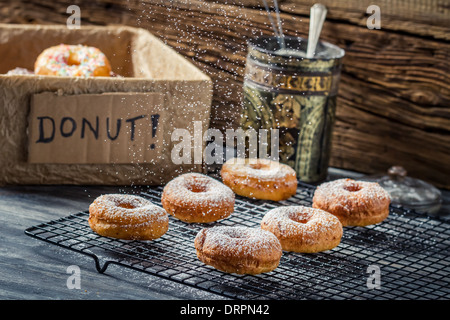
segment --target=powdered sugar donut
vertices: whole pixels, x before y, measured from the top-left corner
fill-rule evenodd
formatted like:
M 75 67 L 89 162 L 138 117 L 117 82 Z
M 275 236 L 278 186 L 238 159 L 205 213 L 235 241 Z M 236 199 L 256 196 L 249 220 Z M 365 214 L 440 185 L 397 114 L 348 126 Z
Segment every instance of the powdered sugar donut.
M 129 240 L 152 240 L 160 237 L 168 230 L 169 224 L 168 214 L 164 209 L 141 197 L 133 195 L 117 194 L 100 195 L 89 207 L 89 217 L 88 221 L 90 226 L 93 231 L 103 236 Z
M 98 48 L 89 46 L 79 45 L 71 45 L 62 44 L 45 49 L 41 54 L 40 54 L 35 62 L 34 72 L 38 75 L 45 75 L 79 77 L 95 77 L 100 76 L 109 77 L 111 73 L 111 68 L 110 63 L 106 56 Z
M 273 234 L 262 229 L 239 226 L 235 227 L 227 226 L 217 226 L 215 227 L 202 229 L 197 235 L 194 241 L 197 255 L 200 261 L 217 269 L 228 273 L 247 274 L 257 274 L 271 271 L 278 267 L 282 254 L 282 249 L 279 241 Z
M 271 232 L 279 239 L 283 250 L 287 251 L 307 253 L 313 253 L 332 249 L 340 243 L 343 233 L 342 225 L 338 219 L 329 213 L 322 210 L 303 206 L 283 206 L 269 211 L 265 214 L 261 222 L 261 228 Z
M 247 159 L 233 158 L 226 161 L 223 165 L 221 171 L 222 181 L 233 190 L 236 194 L 250 198 L 277 201 L 288 199 L 296 193 L 297 187 L 297 180 L 295 171 L 290 166 L 274 161 L 266 159 Z
M 168 213 L 183 221 L 191 223 L 204 223 L 216 221 L 228 217 L 234 210 L 235 196 L 231 189 L 220 182 L 208 176 L 198 173 L 188 173 L 179 176 L 172 180 L 164 187 L 161 199 L 162 205 Z
M 389 215 L 390 195 L 379 184 L 374 182 L 358 181 L 351 179 L 339 179 L 334 181 L 323 183 L 316 188 L 313 198 L 313 207 L 327 211 L 338 217 L 341 222 L 344 226 L 364 226 L 379 223 L 386 219 Z

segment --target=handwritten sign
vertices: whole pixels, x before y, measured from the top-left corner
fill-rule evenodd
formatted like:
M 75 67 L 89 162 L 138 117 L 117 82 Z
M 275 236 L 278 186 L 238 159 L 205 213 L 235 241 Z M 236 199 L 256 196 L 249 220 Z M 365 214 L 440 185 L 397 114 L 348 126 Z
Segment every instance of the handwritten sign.
M 162 132 L 166 116 L 162 107 L 164 97 L 162 93 L 113 93 L 70 95 L 58 95 L 48 92 L 33 95 L 31 99 L 28 134 L 29 138 L 28 163 L 62 163 L 66 164 L 75 163 L 79 164 L 88 163 L 94 164 L 109 163 L 144 163 L 157 161 L 158 151 L 162 145 Z

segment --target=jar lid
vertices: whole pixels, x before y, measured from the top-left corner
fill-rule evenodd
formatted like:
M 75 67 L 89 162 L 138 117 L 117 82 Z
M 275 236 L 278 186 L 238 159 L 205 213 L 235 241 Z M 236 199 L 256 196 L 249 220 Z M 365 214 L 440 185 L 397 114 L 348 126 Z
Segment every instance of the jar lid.
M 376 182 L 390 194 L 391 198 L 391 203 L 403 206 L 403 207 L 413 209 L 419 212 L 434 214 L 439 211 L 442 203 L 442 199 L 440 190 L 425 181 L 407 176 L 407 172 L 402 166 L 394 166 L 388 169 L 387 174 L 381 175 L 375 175 L 363 177 L 362 180 Z

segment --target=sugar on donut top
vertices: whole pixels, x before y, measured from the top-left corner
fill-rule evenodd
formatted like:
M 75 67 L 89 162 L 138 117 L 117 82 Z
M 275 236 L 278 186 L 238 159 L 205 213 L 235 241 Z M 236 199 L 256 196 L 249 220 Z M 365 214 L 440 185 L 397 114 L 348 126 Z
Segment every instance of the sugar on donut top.
M 247 256 L 264 255 L 264 252 L 271 252 L 274 250 L 281 251 L 281 245 L 275 235 L 268 231 L 258 228 L 254 228 L 242 226 L 216 226 L 203 230 L 206 234 L 204 245 L 207 246 L 212 250 L 218 251 L 224 254 L 229 253 L 240 256 Z
M 335 202 L 344 207 L 353 200 L 379 202 L 390 202 L 390 194 L 376 182 L 358 181 L 347 178 L 343 178 L 321 184 L 317 187 L 314 195 L 329 203 Z M 343 201 L 339 202 L 339 200 L 347 200 Z
M 176 198 L 181 199 L 187 204 L 191 204 L 200 201 L 207 201 L 209 206 L 218 206 L 222 205 L 224 201 L 234 201 L 235 196 L 233 191 L 230 188 L 214 178 L 198 173 L 187 173 L 179 176 L 168 182 L 163 191 L 169 195 L 167 196 L 176 196 Z
M 96 68 L 106 66 L 106 55 L 96 47 L 81 45 L 75 45 L 59 44 L 61 45 L 51 47 L 44 50 L 37 59 L 35 66 L 35 73 L 39 74 L 40 70 L 44 67 L 56 75 L 61 76 L 73 76 L 90 77 L 95 75 L 94 73 Z
M 260 179 L 262 180 L 267 179 L 281 179 L 287 176 L 295 176 L 296 174 L 294 170 L 290 166 L 280 163 L 280 162 L 267 159 L 237 158 L 233 158 L 228 160 L 223 165 L 234 173 L 233 174 L 245 177 Z
M 95 199 L 91 206 L 96 208 L 96 213 L 97 217 L 111 222 L 124 223 L 130 222 L 137 223 L 145 223 L 150 220 L 154 222 L 159 220 L 164 221 L 168 219 L 168 215 L 164 209 L 154 204 L 150 201 L 139 196 L 126 194 L 107 194 L 99 196 Z
M 329 231 L 335 230 L 336 227 L 340 227 L 340 223 L 338 219 L 329 213 L 319 209 L 298 205 L 291 206 L 284 206 L 273 209 L 267 212 L 263 218 L 263 221 L 271 220 L 280 230 L 285 237 L 296 236 L 300 228 L 302 233 L 309 234 L 325 233 Z

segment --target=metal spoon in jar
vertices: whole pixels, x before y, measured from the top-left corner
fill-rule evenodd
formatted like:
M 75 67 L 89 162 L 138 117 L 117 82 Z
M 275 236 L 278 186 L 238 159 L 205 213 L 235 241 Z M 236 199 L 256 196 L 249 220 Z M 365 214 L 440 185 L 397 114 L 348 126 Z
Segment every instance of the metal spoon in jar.
M 307 49 L 306 58 L 312 58 L 314 57 L 317 45 L 327 12 L 327 10 L 325 6 L 321 4 L 317 3 L 312 6 L 310 10 L 310 22 L 308 42 Z

